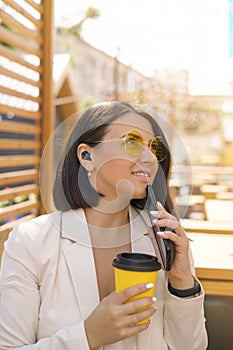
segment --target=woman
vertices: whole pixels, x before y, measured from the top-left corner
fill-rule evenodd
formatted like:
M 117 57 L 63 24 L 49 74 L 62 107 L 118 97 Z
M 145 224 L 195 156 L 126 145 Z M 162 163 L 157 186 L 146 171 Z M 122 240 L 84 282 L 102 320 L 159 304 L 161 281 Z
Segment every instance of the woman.
M 176 218 L 172 213 L 173 209 L 167 186 L 170 166 L 170 155 L 165 138 L 159 126 L 152 116 L 144 110 L 122 102 L 111 102 L 98 104 L 86 110 L 73 129 L 65 152 L 57 171 L 54 187 L 54 203 L 58 211 L 19 225 L 12 232 L 6 244 L 2 261 L 1 282 L 1 314 L 0 349 L 13 349 L 85 350 L 103 349 L 108 350 L 119 349 L 136 350 L 173 349 L 177 350 L 206 349 L 207 343 L 203 305 L 204 294 L 195 276 L 193 261 L 190 251 L 188 238 Z M 121 252 L 139 252 L 155 255 L 156 245 L 145 208 L 148 184 L 152 184 L 158 201 L 157 210 L 152 213 L 156 227 L 168 228 L 159 235 L 174 242 L 176 251 L 175 260 L 169 272 L 159 271 L 154 297 L 145 297 L 126 303 L 128 299 L 151 288 L 151 284 L 139 284 L 124 290 L 116 295 L 112 262 L 116 255 Z M 150 322 L 139 322 L 150 317 Z

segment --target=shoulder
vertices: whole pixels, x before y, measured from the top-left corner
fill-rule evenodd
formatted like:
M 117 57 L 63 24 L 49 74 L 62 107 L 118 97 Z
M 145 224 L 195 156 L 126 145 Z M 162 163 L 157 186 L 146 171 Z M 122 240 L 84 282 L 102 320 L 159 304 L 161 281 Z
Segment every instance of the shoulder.
M 4 264 L 11 266 L 12 263 L 18 263 L 22 266 L 28 266 L 37 273 L 38 266 L 42 265 L 58 253 L 61 240 L 60 235 L 60 229 L 59 225 L 61 212 L 54 212 L 54 213 L 42 215 L 28 221 L 19 223 L 10 233 L 8 239 L 5 243 L 4 247 L 3 260 L 9 263 Z
M 22 222 L 15 226 L 13 230 L 10 233 L 8 239 L 5 244 L 5 249 L 8 250 L 15 249 L 19 252 L 25 249 L 34 249 L 38 248 L 42 245 L 44 245 L 48 242 L 54 241 L 58 239 L 60 235 L 59 232 L 59 224 L 61 213 L 59 212 L 53 212 L 55 213 L 41 215 L 31 220 L 24 222 Z
M 42 237 L 44 233 L 45 233 L 51 230 L 59 230 L 59 220 L 61 213 L 62 212 L 54 212 L 54 213 L 42 215 L 28 221 L 22 222 L 15 226 L 15 227 L 11 233 L 10 232 L 10 237 L 13 236 L 17 235 L 18 240 L 20 237 L 25 238 L 34 239 L 38 236 Z

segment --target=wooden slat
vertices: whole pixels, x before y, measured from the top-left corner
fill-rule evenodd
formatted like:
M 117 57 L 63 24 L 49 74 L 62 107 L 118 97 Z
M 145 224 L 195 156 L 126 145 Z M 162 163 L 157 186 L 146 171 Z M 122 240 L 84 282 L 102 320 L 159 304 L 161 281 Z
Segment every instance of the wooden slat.
M 35 166 L 39 164 L 40 160 L 41 159 L 37 156 L 25 155 L 21 155 L 17 156 L 0 156 L 0 166 L 3 167 L 11 167 L 30 166 Z
M 36 136 L 40 135 L 41 131 L 41 127 L 37 125 L 33 125 L 26 123 L 10 121 L 1 121 L 0 124 L 0 131 L 5 132 L 9 132 L 23 134 L 35 135 Z M 0 111 L 1 113 L 1 109 L 0 107 Z
M 19 35 L 1 26 L 0 27 L 0 39 L 4 42 L 15 48 L 19 49 L 25 53 L 32 54 L 42 58 L 42 52 L 40 46 L 35 44 L 36 43 L 27 38 Z
M 9 106 L 6 106 L 1 104 L 0 107 L 0 113 L 3 113 L 7 114 L 10 112 L 15 115 L 21 117 L 27 118 L 29 119 L 36 120 L 40 119 L 41 114 L 40 111 L 38 111 L 34 112 L 17 108 Z
M 198 278 L 208 280 L 218 280 L 233 281 L 233 267 L 232 265 L 232 269 L 214 268 L 210 268 L 204 267 L 206 268 L 198 267 L 196 269 L 196 273 L 198 277 Z
M 0 139 L 0 149 L 5 149 L 29 150 L 39 150 L 40 148 L 40 142 L 35 140 L 31 140 L 13 139 Z
M 32 0 L 23 0 L 27 3 L 37 11 L 41 14 L 43 14 L 43 8 L 42 3 L 39 4 Z
M 0 54 L 10 60 L 20 64 L 25 67 L 33 70 L 39 73 L 42 73 L 42 66 L 40 65 L 37 66 L 27 61 L 15 51 L 12 50 L 2 45 L 0 45 Z
M 27 195 L 26 196 L 32 193 L 37 195 L 39 193 L 39 189 L 37 185 L 33 184 L 29 184 L 31 185 L 26 185 L 12 188 L 1 190 L 0 191 L 0 201 L 2 201 L 6 199 L 11 200 L 13 200 L 15 197 L 23 195 Z
M 18 224 L 22 222 L 24 222 L 32 219 L 36 217 L 36 214 L 28 214 L 30 215 L 25 215 L 25 216 L 17 220 L 14 220 L 6 224 L 0 226 L 0 246 L 2 242 L 1 239 L 2 235 L 5 234 L 7 237 L 9 234 L 11 230 Z
M 41 44 L 42 42 L 42 36 L 40 32 L 30 29 L 25 26 L 10 15 L 7 13 L 3 11 L 1 11 L 1 19 L 4 24 L 10 28 L 14 30 L 18 33 L 22 35 L 27 38 L 29 38 L 34 41 L 38 44 Z
M 16 171 L 12 172 L 0 173 L 0 186 L 4 186 L 4 185 L 20 183 L 27 182 L 37 182 L 39 174 L 38 175 L 38 170 L 34 169 L 29 169 L 31 170 L 26 170 Z
M 1 86 L 0 87 L 0 93 L 16 97 L 25 99 L 31 101 L 39 103 L 41 102 L 41 98 L 40 96 L 36 97 L 31 95 L 16 91 L 16 90 L 11 89 Z
M 42 29 L 43 25 L 43 22 L 40 20 L 36 20 L 34 16 L 33 16 L 29 13 L 22 7 L 15 2 L 16 1 L 10 0 L 2 0 L 3 2 L 15 10 L 30 21 L 31 22 L 38 28 Z
M 0 208 L 0 219 L 1 221 L 17 215 L 24 214 L 25 214 L 33 210 L 34 211 L 36 211 L 38 209 L 39 205 L 38 201 L 33 199 L 34 200 L 29 200 L 16 204 L 4 208 Z
M 233 281 L 216 281 L 204 280 L 200 280 L 206 295 L 210 295 L 227 296 L 233 296 Z
M 181 222 L 182 227 L 185 229 L 186 233 L 194 233 L 223 234 L 233 234 L 233 227 L 232 223 L 224 222 L 220 220 L 219 222 L 213 222 L 205 220 L 182 219 Z
M 17 73 L 2 67 L 0 67 L 0 74 L 25 83 L 36 87 L 40 88 L 42 87 L 42 83 L 39 79 L 38 81 L 34 80 L 31 79 L 25 76 L 21 75 Z

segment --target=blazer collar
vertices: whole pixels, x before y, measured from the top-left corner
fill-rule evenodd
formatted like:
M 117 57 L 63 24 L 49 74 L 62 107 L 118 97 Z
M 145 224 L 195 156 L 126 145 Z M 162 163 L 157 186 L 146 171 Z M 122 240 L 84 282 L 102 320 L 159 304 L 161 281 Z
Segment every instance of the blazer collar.
M 64 253 L 74 287 L 75 293 L 78 300 L 79 307 L 82 318 L 86 319 L 99 303 L 99 295 L 98 286 L 93 255 L 91 247 L 91 243 L 84 211 L 82 210 L 78 210 L 74 211 L 69 211 L 61 213 L 62 216 L 61 221 L 61 237 L 71 240 L 75 243 L 67 245 L 64 249 Z
M 78 209 L 80 210 L 72 210 L 64 212 L 61 213 L 61 235 L 63 238 L 67 238 L 73 241 L 78 243 L 79 245 L 86 246 L 90 248 L 91 244 L 88 228 L 84 210 L 82 209 Z
M 151 226 L 149 217 L 145 211 L 141 211 L 132 208 L 130 211 L 131 233 L 132 245 L 132 251 L 135 252 L 150 254 L 154 255 L 155 253 L 150 239 L 148 234 L 148 228 Z M 151 334 L 151 327 L 148 327 L 148 329 L 140 333 L 136 336 L 137 340 L 137 350 L 150 350 Z
M 146 212 L 141 210 L 137 210 L 133 208 L 131 208 L 130 212 L 131 234 L 131 239 L 132 251 L 135 252 L 145 253 L 154 255 L 154 249 L 148 234 L 148 230 L 151 225 L 150 220 Z
M 66 238 L 78 243 L 80 245 L 85 246 L 91 248 L 91 242 L 87 224 L 85 213 L 83 209 L 77 210 L 72 210 L 61 213 L 62 216 L 61 221 L 62 228 L 61 233 L 61 237 Z M 138 240 L 141 244 L 140 240 L 147 234 L 150 223 L 147 213 L 143 211 L 134 208 L 130 206 L 129 208 L 129 212 L 131 231 L 131 241 L 133 249 L 140 248 L 140 244 L 138 246 Z

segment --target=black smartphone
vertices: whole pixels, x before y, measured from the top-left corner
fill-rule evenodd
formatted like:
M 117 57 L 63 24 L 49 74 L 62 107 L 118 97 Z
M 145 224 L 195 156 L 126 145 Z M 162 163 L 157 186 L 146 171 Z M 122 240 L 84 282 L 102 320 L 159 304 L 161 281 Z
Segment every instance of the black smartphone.
M 151 185 L 147 185 L 147 198 L 146 209 L 150 218 L 152 227 L 153 229 L 155 238 L 157 243 L 158 249 L 156 252 L 158 255 L 158 259 L 165 270 L 168 271 L 170 270 L 175 256 L 175 246 L 173 242 L 167 239 L 164 239 L 158 236 L 157 233 L 159 230 L 152 222 L 153 218 L 150 213 L 150 211 L 157 211 L 155 194 Z M 160 231 L 164 231 L 166 229 L 164 228 L 160 228 Z

